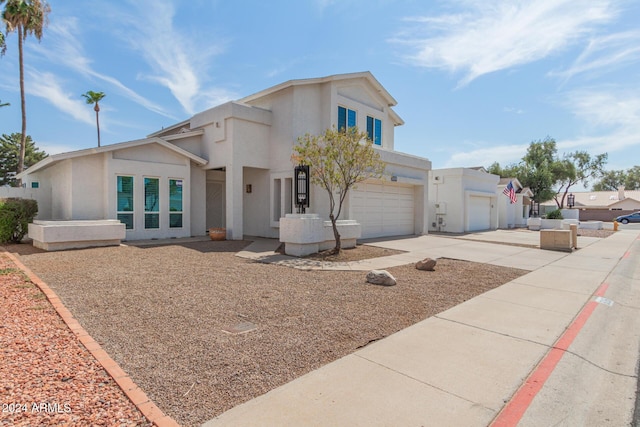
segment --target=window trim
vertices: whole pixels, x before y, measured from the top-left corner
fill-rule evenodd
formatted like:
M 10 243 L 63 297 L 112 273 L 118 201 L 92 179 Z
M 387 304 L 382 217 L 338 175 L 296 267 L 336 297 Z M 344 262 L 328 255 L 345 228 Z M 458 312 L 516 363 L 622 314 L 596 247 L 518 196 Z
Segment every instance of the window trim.
M 348 107 L 344 105 L 338 104 L 337 117 L 337 127 L 339 131 L 348 129 L 353 127 L 357 127 L 357 118 L 358 114 L 357 110 Z M 341 129 L 341 122 L 340 118 L 341 114 L 341 111 L 344 111 L 344 125 Z
M 136 217 L 135 212 L 135 175 L 116 174 L 116 219 L 120 220 L 121 223 L 125 224 L 125 230 L 130 231 L 135 230 L 135 221 Z M 132 203 L 131 210 L 126 211 L 124 210 L 119 210 L 119 195 L 120 191 L 118 191 L 120 178 L 132 178 L 131 189 L 131 201 Z M 131 228 L 127 228 L 128 224 L 121 221 L 119 217 L 121 215 L 131 215 Z
M 161 204 L 161 178 L 153 176 L 143 176 L 143 214 L 144 224 L 143 226 L 144 230 L 158 230 L 162 229 L 161 222 L 162 218 L 160 206 Z M 156 180 L 158 184 L 157 193 L 157 202 L 156 200 L 157 207 L 155 211 L 147 210 L 147 180 Z M 147 227 L 147 215 L 157 215 L 157 227 Z
M 184 228 L 184 188 L 185 180 L 182 178 L 168 178 L 168 182 L 169 188 L 168 187 L 169 195 L 169 229 L 179 229 Z M 176 187 L 179 180 L 180 184 L 179 187 L 181 188 L 180 195 L 180 199 L 181 211 L 171 211 L 171 181 L 176 181 Z M 179 215 L 181 216 L 180 227 L 176 227 L 172 226 L 171 215 Z
M 366 127 L 367 135 L 374 145 L 382 146 L 382 120 L 377 118 L 373 116 L 367 115 L 367 125 Z

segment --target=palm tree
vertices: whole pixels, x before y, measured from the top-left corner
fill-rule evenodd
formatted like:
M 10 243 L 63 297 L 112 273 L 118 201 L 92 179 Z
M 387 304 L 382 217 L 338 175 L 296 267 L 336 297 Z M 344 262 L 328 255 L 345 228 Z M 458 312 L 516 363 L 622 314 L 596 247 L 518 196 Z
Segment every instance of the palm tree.
M 6 27 L 6 34 L 16 31 L 18 35 L 18 43 L 20 82 L 22 124 L 20 154 L 17 172 L 19 173 L 24 170 L 24 160 L 25 156 L 27 131 L 26 126 L 26 107 L 24 83 L 24 66 L 23 43 L 29 34 L 34 35 L 40 42 L 43 32 L 43 30 L 47 23 L 47 17 L 51 10 L 46 0 L 0 0 L 0 5 L 6 3 L 4 10 L 2 13 L 2 19 Z
M 5 107 L 10 105 L 10 103 L 6 102 L 8 103 L 2 103 L 0 100 L 0 107 Z
M 106 95 L 102 92 L 87 91 L 86 93 L 82 95 L 86 100 L 86 104 L 95 104 L 94 109 L 96 116 L 97 131 L 98 139 L 98 147 L 100 147 L 100 138 L 99 117 L 99 113 L 100 109 L 99 105 L 99 101 L 103 99 Z

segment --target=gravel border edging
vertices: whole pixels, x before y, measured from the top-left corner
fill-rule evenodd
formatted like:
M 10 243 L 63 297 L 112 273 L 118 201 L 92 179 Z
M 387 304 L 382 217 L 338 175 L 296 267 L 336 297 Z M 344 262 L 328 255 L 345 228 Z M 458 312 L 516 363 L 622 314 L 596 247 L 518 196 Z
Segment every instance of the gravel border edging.
M 45 295 L 63 321 L 96 360 L 115 381 L 129 399 L 145 417 L 150 422 L 159 427 L 181 427 L 176 421 L 167 415 L 151 401 L 143 390 L 137 386 L 129 376 L 119 366 L 86 331 L 63 304 L 56 294 L 47 284 L 28 268 L 11 252 L 3 251 L 15 264 Z

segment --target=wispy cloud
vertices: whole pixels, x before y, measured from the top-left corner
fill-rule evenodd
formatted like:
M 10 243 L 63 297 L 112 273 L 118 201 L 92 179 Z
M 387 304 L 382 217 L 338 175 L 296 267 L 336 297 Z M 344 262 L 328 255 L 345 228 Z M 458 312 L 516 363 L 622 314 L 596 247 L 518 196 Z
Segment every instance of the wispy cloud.
M 605 87 L 607 88 L 587 89 L 571 92 L 563 96 L 563 105 L 585 124 L 585 131 L 590 135 L 586 137 L 577 137 L 570 140 L 559 142 L 559 146 L 567 149 L 576 148 L 597 152 L 619 151 L 634 146 L 640 146 L 640 92 L 637 88 Z
M 72 94 L 64 90 L 57 77 L 51 73 L 31 70 L 27 72 L 26 80 L 29 82 L 25 85 L 26 90 L 29 95 L 35 96 L 43 99 L 50 103 L 58 109 L 74 118 L 84 123 L 93 124 L 93 115 L 92 111 L 80 98 L 77 94 Z
M 493 146 L 467 151 L 455 153 L 449 158 L 444 167 L 462 167 L 483 166 L 487 167 L 496 161 L 503 166 L 519 162 L 526 152 L 528 144 L 508 145 Z M 481 144 L 486 146 L 490 144 Z
M 523 109 L 511 107 L 506 107 L 502 110 L 506 113 L 508 113 L 520 115 L 525 113 L 525 111 Z
M 51 62 L 65 66 L 82 75 L 99 79 L 115 88 L 124 96 L 134 102 L 156 113 L 172 119 L 177 119 L 160 106 L 140 95 L 126 86 L 117 79 L 94 70 L 92 62 L 84 52 L 83 46 L 77 36 L 80 32 L 76 17 L 69 17 L 58 21 L 48 27 L 47 32 L 47 39 L 52 42 L 45 47 L 34 43 L 32 48 L 42 57 L 47 59 Z
M 170 1 L 145 0 L 130 3 L 136 14 L 125 16 L 122 23 L 127 27 L 122 33 L 134 49 L 141 53 L 152 72 L 140 73 L 139 77 L 167 87 L 188 114 L 194 114 L 203 103 L 213 102 L 217 103 L 232 99 L 235 95 L 222 88 L 205 87 L 212 58 L 223 51 L 224 43 L 217 43 L 210 37 L 187 36 L 184 32 L 174 27 L 175 8 Z
M 593 76 L 630 64 L 635 63 L 640 61 L 640 30 L 635 30 L 591 38 L 584 50 L 571 66 L 564 70 L 550 72 L 549 75 L 553 76 L 557 76 L 567 80 L 578 74 L 586 73 Z
M 600 87 L 564 93 L 559 97 L 563 100 L 560 106 L 570 111 L 582 125 L 582 129 L 577 130 L 577 136 L 566 139 L 557 139 L 557 146 L 559 154 L 580 150 L 593 154 L 617 152 L 635 147 L 640 147 L 640 90 L 636 88 L 608 87 Z M 503 165 L 519 162 L 525 153 L 529 144 L 515 145 L 502 145 L 486 147 L 488 144 L 475 144 L 485 147 L 452 154 L 444 167 L 463 167 L 479 165 L 488 166 L 496 161 Z
M 288 70 L 293 68 L 306 60 L 307 58 L 302 57 L 298 57 L 287 61 L 283 61 L 276 67 L 268 71 L 265 75 L 269 78 L 273 78 L 279 75 L 288 71 Z
M 438 16 L 407 18 L 407 28 L 390 41 L 407 45 L 414 52 L 406 56 L 407 62 L 420 67 L 440 69 L 463 75 L 457 86 L 464 86 L 482 75 L 536 61 L 563 50 L 590 35 L 600 26 L 609 22 L 618 15 L 617 0 L 592 0 L 588 1 L 562 0 L 512 1 L 461 0 L 456 3 L 464 8 L 464 12 Z

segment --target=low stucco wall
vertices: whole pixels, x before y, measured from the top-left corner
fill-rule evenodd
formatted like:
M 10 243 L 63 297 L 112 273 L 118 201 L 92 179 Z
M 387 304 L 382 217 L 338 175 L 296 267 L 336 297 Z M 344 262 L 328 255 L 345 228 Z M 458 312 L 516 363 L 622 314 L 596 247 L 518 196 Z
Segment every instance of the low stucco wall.
M 80 220 L 64 221 L 42 221 L 36 220 L 28 225 L 28 235 L 33 241 L 33 246 L 49 251 L 83 248 L 101 246 L 106 246 L 119 245 L 126 235 L 125 226 L 126 225 L 117 220 L 88 220 L 84 221 Z
M 602 229 L 603 225 L 601 221 L 591 221 L 587 222 L 574 219 L 554 219 L 532 218 L 527 219 L 527 226 L 529 230 L 536 231 L 554 229 L 559 230 L 563 229 L 568 231 L 573 223 L 579 227 L 577 228 L 590 229 Z
M 0 199 L 9 198 L 19 198 L 36 200 L 38 204 L 38 213 L 35 218 L 42 219 L 51 218 L 51 193 L 50 189 L 44 188 L 40 188 L 6 187 L 0 187 Z

